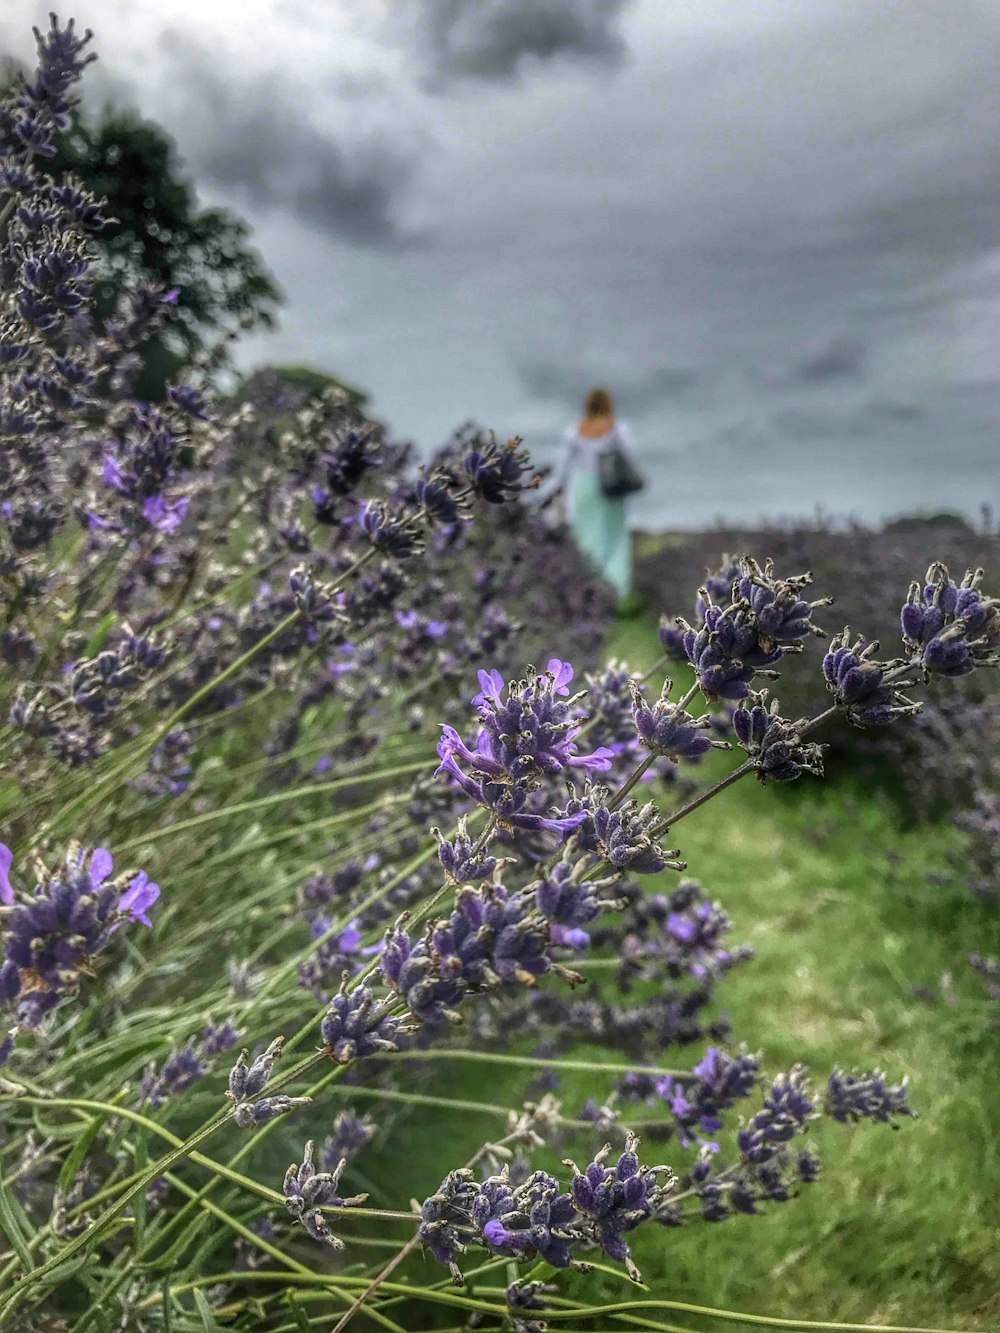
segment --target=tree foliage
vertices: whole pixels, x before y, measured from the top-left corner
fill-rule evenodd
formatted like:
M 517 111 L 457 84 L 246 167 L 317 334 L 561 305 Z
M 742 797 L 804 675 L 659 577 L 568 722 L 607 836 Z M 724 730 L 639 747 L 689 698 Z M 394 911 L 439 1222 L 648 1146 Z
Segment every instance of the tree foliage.
M 97 315 L 107 318 L 124 292 L 149 281 L 177 291 L 177 315 L 166 332 L 154 335 L 142 350 L 144 365 L 135 388 L 139 398 L 160 400 L 170 380 L 224 331 L 239 323 L 243 328 L 271 327 L 282 293 L 250 240 L 249 224 L 226 208 L 200 206 L 191 182 L 185 178 L 174 143 L 161 127 L 131 111 L 107 107 L 95 120 L 78 113 L 57 141 L 57 155 L 49 161 L 53 175 L 73 174 L 99 198 L 105 198 L 114 221 L 95 238 L 100 256 L 96 302 Z

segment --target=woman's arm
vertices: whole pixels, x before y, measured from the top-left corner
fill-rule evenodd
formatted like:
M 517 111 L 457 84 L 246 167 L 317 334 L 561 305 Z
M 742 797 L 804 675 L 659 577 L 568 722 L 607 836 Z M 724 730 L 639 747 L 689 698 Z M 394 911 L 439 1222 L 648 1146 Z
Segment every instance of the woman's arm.
M 569 478 L 579 450 L 579 442 L 577 432 L 572 428 L 568 428 L 564 434 L 560 455 L 554 471 L 554 483 L 557 488 L 563 488 Z

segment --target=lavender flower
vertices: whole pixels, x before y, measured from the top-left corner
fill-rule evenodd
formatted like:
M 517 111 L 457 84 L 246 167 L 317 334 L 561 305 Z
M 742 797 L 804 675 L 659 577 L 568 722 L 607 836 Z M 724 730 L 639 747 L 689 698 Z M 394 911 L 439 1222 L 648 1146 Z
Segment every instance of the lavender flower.
M 500 1175 L 485 1180 L 471 1202 L 469 1216 L 472 1226 L 492 1252 L 524 1260 L 538 1258 L 556 1268 L 569 1266 L 575 1235 L 570 1228 L 575 1218 L 574 1202 L 570 1194 L 561 1192 L 557 1181 L 545 1172 L 536 1171 L 517 1187 L 511 1186 L 509 1171 L 505 1166 Z
M 904 1079 L 897 1085 L 890 1085 L 881 1071 L 864 1074 L 836 1069 L 829 1076 L 825 1101 L 826 1111 L 836 1120 L 845 1123 L 867 1119 L 897 1127 L 897 1117 L 916 1115 L 906 1102 L 908 1080 Z
M 658 811 L 652 802 L 640 808 L 635 801 L 628 801 L 612 811 L 606 803 L 608 792 L 602 788 L 592 788 L 591 809 L 594 849 L 612 866 L 639 874 L 655 874 L 666 868 L 680 871 L 686 868 L 686 863 L 677 859 L 677 852 L 664 850 L 654 831 L 659 819 Z
M 450 1172 L 443 1180 L 437 1191 L 422 1202 L 418 1235 L 421 1244 L 439 1262 L 448 1266 L 454 1283 L 462 1286 L 464 1278 L 456 1262 L 457 1254 L 464 1253 L 472 1233 L 471 1212 L 472 1205 L 479 1192 L 471 1170 L 463 1168 Z
M 416 501 L 432 523 L 445 527 L 455 524 L 463 517 L 463 507 L 448 483 L 448 479 L 444 473 L 436 473 L 429 478 L 421 477 L 417 482 L 414 489 Z
M 893 664 L 880 664 L 872 658 L 879 648 L 878 642 L 865 645 L 863 638 L 851 642 L 849 629 L 845 627 L 844 631 L 833 639 L 823 662 L 823 672 L 829 689 L 849 722 L 859 728 L 885 725 L 900 716 L 915 715 L 923 705 L 908 700 L 900 691 L 897 684 L 887 683 L 886 674 Z
M 509 1284 L 505 1293 L 505 1303 L 512 1322 L 513 1333 L 544 1333 L 549 1325 L 532 1319 L 526 1320 L 520 1317 L 526 1312 L 536 1312 L 544 1309 L 545 1305 L 543 1294 L 555 1290 L 554 1285 L 535 1280 L 530 1282 L 515 1281 Z
M 707 715 L 696 719 L 669 700 L 673 682 L 668 678 L 664 683 L 659 700 L 650 705 L 643 699 L 638 686 L 634 681 L 630 682 L 633 719 L 641 746 L 652 754 L 669 756 L 673 760 L 698 758 L 713 748 L 728 750 L 730 746 L 727 742 L 713 739 L 701 734 L 712 725 Z
M 602 884 L 581 879 L 583 863 L 577 868 L 562 860 L 540 879 L 529 886 L 528 891 L 534 890 L 535 903 L 540 913 L 549 921 L 552 943 L 580 950 L 590 944 L 590 935 L 582 928 L 592 923 L 601 912 L 623 907 L 625 900 L 608 898 L 602 895 Z
M 736 964 L 752 956 L 752 950 L 745 946 L 726 946 L 723 941 L 731 927 L 730 919 L 721 906 L 706 899 L 698 881 L 686 878 L 668 895 L 659 894 L 638 898 L 627 910 L 624 935 L 619 948 L 623 975 L 678 976 L 687 974 L 700 981 L 706 981 L 723 974 Z
M 239 1034 L 228 1020 L 220 1025 L 210 1021 L 198 1038 L 173 1051 L 159 1069 L 151 1063 L 147 1068 L 140 1085 L 141 1100 L 148 1103 L 155 1110 L 163 1106 L 170 1098 L 179 1094 L 209 1073 L 217 1057 L 233 1047 L 239 1039 Z
M 589 734 L 596 743 L 607 746 L 616 754 L 635 747 L 636 739 L 633 715 L 634 689 L 642 696 L 645 687 L 635 679 L 626 664 L 613 658 L 599 671 L 586 674 Z
M 33 82 L 23 81 L 7 124 L 0 124 L 0 130 L 5 149 L 19 147 L 23 154 L 49 157 L 54 154 L 53 131 L 66 128 L 74 101 L 69 90 L 81 76 L 87 64 L 96 59 L 94 53 L 82 54 L 93 35 L 88 29 L 78 38 L 72 19 L 62 28 L 53 14 L 46 34 L 33 27 L 38 51 L 38 65 Z
M 651 1216 L 674 1187 L 675 1181 L 670 1168 L 659 1166 L 650 1168 L 641 1166 L 637 1154 L 639 1137 L 630 1131 L 626 1136 L 625 1149 L 613 1167 L 603 1165 L 612 1148 L 606 1144 L 582 1173 L 572 1161 L 565 1162 L 573 1171 L 572 1196 L 577 1210 L 589 1221 L 594 1238 L 609 1257 L 623 1263 L 634 1281 L 641 1282 L 641 1275 L 631 1256 L 628 1244 L 623 1237 Z M 661 1182 L 657 1179 L 661 1174 L 666 1178 Z
M 233 1104 L 233 1118 L 239 1127 L 249 1129 L 311 1103 L 311 1097 L 292 1097 L 281 1095 L 258 1098 L 270 1078 L 275 1062 L 280 1055 L 284 1039 L 278 1036 L 264 1052 L 248 1064 L 248 1051 L 242 1051 L 229 1075 L 227 1096 Z
M 438 828 L 432 828 L 431 832 L 438 842 L 438 858 L 449 881 L 455 884 L 481 881 L 489 878 L 500 863 L 486 851 L 485 847 L 479 847 L 468 834 L 466 818 L 459 820 L 458 833 L 453 840 L 446 840 Z
M 111 854 L 99 847 L 89 857 L 78 844 L 71 844 L 65 863 L 52 873 L 42 868 L 33 896 L 14 908 L 6 923 L 0 999 L 16 1007 L 17 1026 L 30 1031 L 64 998 L 75 993 L 83 977 L 92 974 L 94 960 L 122 923 L 130 920 L 150 924 L 146 911 L 159 897 L 159 888 L 142 873 L 111 878 L 113 867 Z M 13 898 L 7 877 L 4 899 Z M 9 848 L 2 860 L 9 867 Z
M 798 1134 L 803 1133 L 815 1113 L 803 1070 L 797 1066 L 786 1075 L 779 1075 L 765 1096 L 763 1106 L 737 1134 L 737 1143 L 743 1160 L 757 1167 L 771 1159 Z
M 667 615 L 663 615 L 660 621 L 658 633 L 665 654 L 669 660 L 685 664 L 688 660 L 685 642 L 687 630 Z
M 733 586 L 733 601 L 726 607 L 707 604 L 701 628 L 693 628 L 681 619 L 677 622 L 684 631 L 684 651 L 695 671 L 699 686 L 707 699 L 743 699 L 755 675 L 774 675 L 772 669 L 787 653 L 800 652 L 805 635 L 821 633 L 811 620 L 812 609 L 829 603 L 829 598 L 807 603 L 798 594 L 812 581 L 809 573 L 784 580 L 775 579 L 771 562 L 762 568 L 748 556 L 740 561 L 741 578 Z
M 534 477 L 527 481 L 523 480 L 528 470 L 528 454 L 520 448 L 521 440 L 514 438 L 501 445 L 492 438 L 488 443 L 477 438 L 462 460 L 462 468 L 474 493 L 489 504 L 503 504 L 520 491 L 540 485 L 540 478 Z
M 135 634 L 127 625 L 123 627 L 123 636 L 114 649 L 102 651 L 96 657 L 77 660 L 68 669 L 70 698 L 74 707 L 97 719 L 104 719 L 120 705 L 123 696 L 143 682 L 167 661 L 167 651 L 153 639 Z
M 572 710 L 580 695 L 568 698 L 574 668 L 554 657 L 540 676 L 530 666 L 523 680 L 506 684 L 498 671 L 479 671 L 480 692 L 473 701 L 483 722 L 474 748 L 470 749 L 452 726 L 444 726 L 438 752 L 441 763 L 439 770 L 457 776 L 456 756 L 480 778 L 509 783 L 542 773 L 558 772 L 570 765 L 599 772 L 609 768 L 614 755 L 603 747 L 588 755 L 577 754 L 575 740 L 582 729 Z
M 338 1112 L 334 1119 L 333 1134 L 325 1139 L 321 1147 L 321 1159 L 328 1170 L 342 1160 L 351 1160 L 357 1152 L 374 1139 L 379 1131 L 374 1121 L 367 1115 L 358 1117 L 352 1108 L 347 1107 Z
M 390 1014 L 391 1004 L 388 999 L 376 999 L 369 986 L 359 985 L 348 992 L 344 986 L 332 999 L 321 1021 L 321 1032 L 325 1048 L 336 1063 L 345 1063 L 381 1052 L 398 1050 L 407 1029 L 401 1021 Z
M 398 925 L 387 933 L 379 962 L 383 979 L 390 988 L 401 996 L 413 1017 L 423 1023 L 432 1023 L 444 1020 L 457 1023 L 460 1019 L 457 1009 L 469 984 L 459 970 L 443 976 L 427 939 L 413 941 Z M 479 959 L 480 981 L 485 981 L 485 955 Z
M 690 1079 L 663 1078 L 656 1085 L 656 1093 L 668 1104 L 677 1124 L 682 1145 L 686 1147 L 692 1142 L 691 1133 L 696 1130 L 700 1134 L 712 1134 L 722 1128 L 721 1114 L 753 1091 L 759 1078 L 759 1058 L 743 1051 L 733 1057 L 715 1046 L 708 1048 L 703 1059 L 692 1068 Z M 694 1141 L 703 1142 L 696 1133 Z
M 740 558 L 729 554 L 723 554 L 720 564 L 715 569 L 707 571 L 703 585 L 699 589 L 695 604 L 695 615 L 698 620 L 703 620 L 708 607 L 714 604 L 726 605 L 738 595 L 738 585 L 743 573 Z
M 300 612 L 305 620 L 311 624 L 328 622 L 336 617 L 336 612 L 328 589 L 322 584 L 316 581 L 311 572 L 303 566 L 297 566 L 289 576 L 289 585 L 296 609 Z
M 943 564 L 936 562 L 928 569 L 924 586 L 913 582 L 901 613 L 902 637 L 925 675 L 962 676 L 974 670 L 976 666 L 997 666 L 1000 662 L 1000 601 L 983 596 L 979 590 L 984 570 L 968 571 L 959 586 L 954 582 Z
M 759 781 L 791 781 L 806 773 L 822 776 L 822 747 L 799 739 L 797 725 L 789 723 L 778 715 L 778 702 L 775 698 L 769 705 L 766 691 L 760 691 L 743 700 L 733 715 L 733 724 L 739 743 L 754 766 Z
M 13 863 L 13 854 L 10 848 L 0 842 L 0 903 L 9 906 L 13 906 L 15 899 L 14 891 L 9 878 L 9 872 Z
M 343 1160 L 331 1172 L 317 1172 L 313 1160 L 313 1141 L 308 1141 L 305 1146 L 302 1163 L 289 1166 L 282 1184 L 286 1207 L 291 1216 L 301 1223 L 313 1238 L 338 1250 L 344 1249 L 343 1243 L 331 1231 L 321 1211 L 324 1207 L 346 1208 L 364 1203 L 368 1196 L 363 1194 L 345 1198 L 338 1194 L 339 1179 L 346 1164 Z
M 495 816 L 500 828 L 510 831 L 534 832 L 547 831 L 564 838 L 581 826 L 588 818 L 586 810 L 572 809 L 561 810 L 538 805 L 536 784 L 526 781 L 512 783 L 472 777 L 460 769 L 450 753 L 446 753 L 435 774 L 447 773 L 472 800 Z M 437 750 L 440 757 L 442 745 Z M 551 811 L 544 814 L 545 807 Z
M 394 514 L 383 504 L 366 502 L 361 508 L 358 518 L 358 526 L 376 550 L 396 560 L 406 560 L 420 549 L 416 528 L 411 520 L 399 514 Z

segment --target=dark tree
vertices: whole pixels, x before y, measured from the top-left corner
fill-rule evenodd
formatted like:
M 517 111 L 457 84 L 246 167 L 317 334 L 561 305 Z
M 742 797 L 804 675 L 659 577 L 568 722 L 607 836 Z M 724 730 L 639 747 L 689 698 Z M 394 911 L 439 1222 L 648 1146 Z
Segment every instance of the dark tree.
M 142 282 L 154 282 L 178 291 L 176 314 L 168 330 L 150 340 L 143 350 L 144 364 L 135 387 L 137 397 L 153 401 L 163 396 L 165 385 L 224 330 L 240 323 L 244 328 L 271 327 L 282 294 L 257 251 L 251 246 L 249 225 L 227 209 L 199 206 L 192 184 L 184 178 L 173 140 L 157 125 L 129 111 L 107 109 L 94 121 L 79 113 L 58 142 L 58 151 L 49 168 L 55 176 L 68 171 L 78 177 L 96 196 L 108 199 L 108 212 L 116 221 L 98 235 L 100 282 L 97 307 L 99 316 L 110 314 L 120 294 Z

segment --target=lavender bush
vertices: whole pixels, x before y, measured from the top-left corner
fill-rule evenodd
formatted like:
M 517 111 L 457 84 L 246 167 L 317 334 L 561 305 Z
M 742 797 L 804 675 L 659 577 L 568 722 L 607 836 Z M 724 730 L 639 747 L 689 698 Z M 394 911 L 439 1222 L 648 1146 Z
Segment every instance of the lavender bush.
M 39 39 L 39 68 L 0 107 L 0 485 L 0 576 L 5 701 L 0 996 L 3 1008 L 0 1321 L 13 1328 L 345 1328 L 357 1317 L 381 1328 L 418 1328 L 450 1308 L 480 1327 L 536 1330 L 565 1319 L 591 1327 L 672 1305 L 667 1291 L 636 1299 L 635 1236 L 761 1213 L 819 1178 L 816 1123 L 896 1125 L 911 1115 L 906 1085 L 879 1071 L 768 1071 L 714 1007 L 718 987 L 752 956 L 673 844 L 679 824 L 746 776 L 778 784 L 823 771 L 819 729 L 835 722 L 863 730 L 911 726 L 929 681 L 979 675 L 999 659 L 1000 609 L 975 574 L 956 582 L 941 563 L 899 595 L 902 636 L 895 657 L 839 632 L 814 677 L 812 716 L 792 714 L 762 688 L 828 624 L 827 597 L 810 598 L 809 579 L 742 556 L 703 589 L 694 619 L 664 634 L 695 675 L 684 692 L 596 658 L 609 600 L 532 498 L 540 478 L 519 446 L 466 427 L 421 468 L 339 391 L 302 403 L 218 399 L 211 356 L 156 409 L 129 396 L 138 344 L 171 316 L 173 293 L 142 290 L 101 330 L 92 320 L 89 236 L 102 225 L 101 202 L 44 169 L 89 55 L 89 37 L 55 21 Z M 420 1069 L 429 1061 L 479 1062 L 486 1110 L 502 1130 L 414 1201 L 370 1207 L 363 1167 L 405 1107 L 415 1140 L 436 1102 L 418 1090 Z M 562 1271 L 598 1269 L 621 1281 L 619 1300 L 592 1308 Z M 582 1107 L 561 1104 L 558 1075 L 584 1042 L 592 1094 Z M 734 743 L 740 761 L 714 783 L 677 782 L 677 774 Z M 535 1099 L 508 1107 L 502 1074 L 511 1066 L 538 1071 Z M 337 1093 L 370 1103 L 370 1115 L 334 1102 Z

